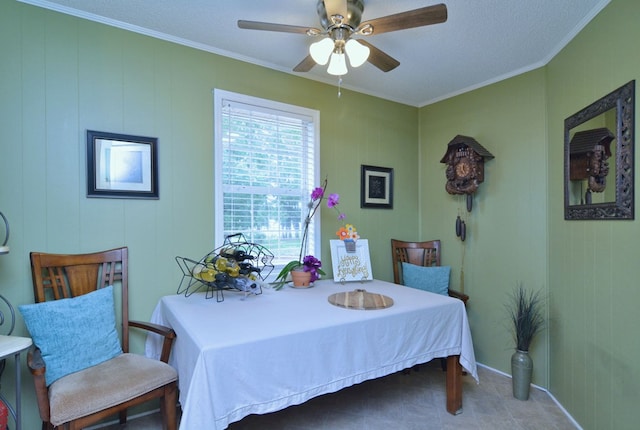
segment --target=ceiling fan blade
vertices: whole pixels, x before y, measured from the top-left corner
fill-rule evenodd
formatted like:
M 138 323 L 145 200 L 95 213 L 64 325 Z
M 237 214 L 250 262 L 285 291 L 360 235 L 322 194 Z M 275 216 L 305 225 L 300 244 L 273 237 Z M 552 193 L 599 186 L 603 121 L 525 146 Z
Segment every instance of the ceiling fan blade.
M 357 31 L 367 25 L 373 26 L 372 35 L 377 35 L 382 33 L 412 28 L 440 23 L 447 21 L 447 9 L 445 4 L 439 4 L 391 15 L 375 19 L 364 22 L 359 26 Z
M 347 0 L 324 0 L 324 4 L 326 12 L 327 17 L 331 23 L 331 17 L 334 15 L 342 15 L 343 19 L 347 19 Z
M 315 32 L 318 34 L 322 33 L 323 30 L 306 27 L 262 22 L 242 20 L 238 20 L 237 23 L 238 27 L 244 29 L 261 30 L 265 31 L 284 32 L 302 34 L 308 34 L 308 31 Z
M 400 65 L 400 62 L 395 59 L 366 41 L 358 38 L 358 42 L 370 49 L 370 53 L 367 61 L 384 72 L 390 71 L 394 69 Z
M 293 71 L 298 72 L 307 72 L 311 70 L 316 64 L 311 55 L 307 55 L 299 64 L 294 67 Z

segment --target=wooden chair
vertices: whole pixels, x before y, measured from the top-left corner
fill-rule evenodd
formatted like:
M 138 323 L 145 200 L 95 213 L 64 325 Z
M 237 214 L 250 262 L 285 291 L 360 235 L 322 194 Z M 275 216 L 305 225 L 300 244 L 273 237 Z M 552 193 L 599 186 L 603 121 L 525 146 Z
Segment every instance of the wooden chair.
M 177 425 L 176 371 L 167 363 L 175 333 L 167 327 L 128 319 L 128 248 L 124 247 L 106 251 L 87 254 L 66 255 L 34 252 L 30 254 L 35 303 L 79 296 L 113 284 L 114 292 L 121 291 L 121 344 L 123 353 L 107 361 L 80 371 L 64 376 L 47 386 L 45 378 L 46 364 L 37 346 L 28 353 L 27 363 L 34 378 L 36 395 L 43 429 L 61 428 L 70 430 L 83 428 L 118 412 L 121 425 L 125 423 L 127 418 L 126 409 L 153 399 L 159 399 L 165 429 L 175 430 Z M 129 327 L 141 328 L 163 336 L 164 340 L 160 361 L 129 353 Z
M 436 240 L 417 242 L 409 242 L 393 239 L 391 239 L 392 255 L 394 279 L 394 283 L 403 285 L 402 270 L 402 262 L 404 262 L 416 265 L 429 267 L 441 265 L 441 244 L 440 240 Z M 462 300 L 466 307 L 469 296 L 457 291 L 449 289 L 448 292 L 449 296 Z M 443 371 L 446 371 L 446 359 L 441 357 L 441 366 Z M 416 365 L 413 369 L 418 370 Z
M 393 239 L 391 239 L 392 256 L 394 279 L 394 283 L 399 284 L 403 284 L 402 271 L 402 262 L 408 263 L 421 266 L 440 266 L 441 262 L 441 244 L 440 240 L 434 240 L 418 242 L 409 242 Z M 449 296 L 460 299 L 466 304 L 469 298 L 466 294 L 454 290 L 448 289 Z

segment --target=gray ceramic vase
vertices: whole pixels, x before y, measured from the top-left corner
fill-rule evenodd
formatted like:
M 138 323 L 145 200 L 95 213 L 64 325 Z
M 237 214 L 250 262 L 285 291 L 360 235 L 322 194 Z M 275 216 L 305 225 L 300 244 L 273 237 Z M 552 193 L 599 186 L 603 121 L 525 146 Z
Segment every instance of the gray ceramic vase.
M 529 396 L 530 386 L 532 376 L 533 364 L 532 360 L 527 351 L 516 350 L 516 352 L 512 355 L 511 360 L 513 395 L 516 399 L 523 400 L 528 400 Z

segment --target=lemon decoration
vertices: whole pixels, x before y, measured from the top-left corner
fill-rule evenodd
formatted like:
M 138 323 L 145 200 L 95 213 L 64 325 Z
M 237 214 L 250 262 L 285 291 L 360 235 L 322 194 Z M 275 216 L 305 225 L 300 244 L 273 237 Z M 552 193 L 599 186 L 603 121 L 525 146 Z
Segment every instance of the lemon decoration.
M 215 270 L 211 269 L 204 269 L 199 273 L 200 277 L 203 281 L 209 282 L 213 282 L 215 278 Z
M 228 261 L 227 259 L 223 257 L 219 257 L 215 262 L 215 267 L 218 271 L 222 272 L 226 271 L 228 263 Z
M 238 277 L 240 269 L 238 265 L 232 265 L 232 266 L 227 268 L 227 273 L 232 277 Z

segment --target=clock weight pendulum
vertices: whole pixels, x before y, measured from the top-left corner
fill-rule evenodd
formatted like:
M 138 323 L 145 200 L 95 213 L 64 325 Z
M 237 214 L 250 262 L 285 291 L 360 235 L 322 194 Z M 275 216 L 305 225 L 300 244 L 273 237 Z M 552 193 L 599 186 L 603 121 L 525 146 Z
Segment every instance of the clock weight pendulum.
M 461 219 L 460 215 L 458 215 L 456 219 L 455 232 L 456 230 L 456 236 L 460 238 L 462 240 L 460 241 L 465 241 L 466 237 L 466 225 L 465 221 Z

